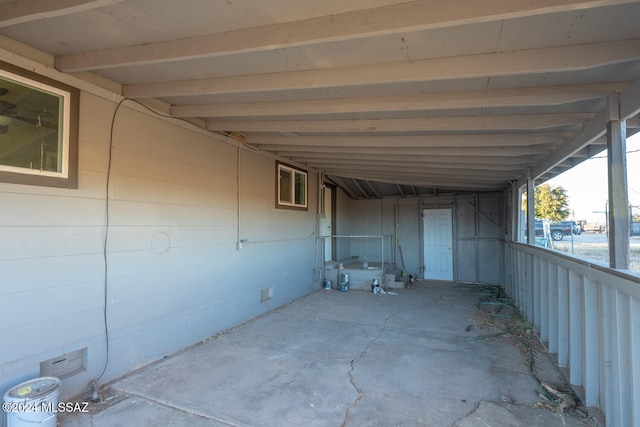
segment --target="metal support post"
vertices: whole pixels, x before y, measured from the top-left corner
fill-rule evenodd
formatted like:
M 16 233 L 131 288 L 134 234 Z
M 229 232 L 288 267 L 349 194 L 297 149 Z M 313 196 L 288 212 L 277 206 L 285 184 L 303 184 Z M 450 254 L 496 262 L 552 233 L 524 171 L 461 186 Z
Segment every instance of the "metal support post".
M 607 128 L 608 160 L 608 184 L 609 206 L 609 239 L 610 267 L 618 269 L 629 269 L 629 247 L 630 225 L 626 162 L 626 126 L 623 120 L 609 121 Z

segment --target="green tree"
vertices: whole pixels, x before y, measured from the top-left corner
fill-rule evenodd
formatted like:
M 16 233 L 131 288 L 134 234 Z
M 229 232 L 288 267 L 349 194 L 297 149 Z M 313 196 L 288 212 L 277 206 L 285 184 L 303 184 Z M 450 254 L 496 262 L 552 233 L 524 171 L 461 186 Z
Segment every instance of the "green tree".
M 560 186 L 552 187 L 548 184 L 545 184 L 535 187 L 535 217 L 537 218 L 548 219 L 552 221 L 559 221 L 564 220 L 568 217 L 570 213 L 568 208 L 569 198 L 567 194 L 567 190 Z

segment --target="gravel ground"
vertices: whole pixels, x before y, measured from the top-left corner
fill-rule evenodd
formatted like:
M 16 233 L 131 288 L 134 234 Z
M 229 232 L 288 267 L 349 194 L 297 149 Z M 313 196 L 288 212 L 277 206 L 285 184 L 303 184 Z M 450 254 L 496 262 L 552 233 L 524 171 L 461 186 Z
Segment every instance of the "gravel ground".
M 608 235 L 604 233 L 584 233 L 581 235 L 573 236 L 564 236 L 562 241 L 552 241 L 554 249 L 570 253 L 609 265 Z M 630 269 L 640 274 L 640 236 L 630 236 Z

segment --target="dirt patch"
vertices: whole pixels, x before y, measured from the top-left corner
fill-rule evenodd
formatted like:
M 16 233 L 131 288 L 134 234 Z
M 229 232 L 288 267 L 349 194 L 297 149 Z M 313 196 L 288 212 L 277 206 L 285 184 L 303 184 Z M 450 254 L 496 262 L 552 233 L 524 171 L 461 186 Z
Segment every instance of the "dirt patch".
M 479 285 L 468 287 L 472 292 L 480 296 L 476 324 L 484 329 L 488 329 L 494 331 L 484 335 L 469 340 L 500 339 L 507 340 L 517 348 L 523 356 L 529 374 L 538 387 L 537 394 L 540 400 L 534 407 L 548 410 L 557 414 L 578 420 L 589 426 L 595 426 L 599 424 L 597 414 L 593 414 L 591 410 L 582 406 L 580 399 L 574 392 L 567 381 L 553 383 L 539 379 L 536 368 L 536 361 L 540 356 L 548 354 L 547 350 L 537 337 L 533 325 L 522 316 L 511 299 L 507 297 L 503 289 L 496 285 Z M 513 403 L 506 400 L 502 399 L 508 403 Z

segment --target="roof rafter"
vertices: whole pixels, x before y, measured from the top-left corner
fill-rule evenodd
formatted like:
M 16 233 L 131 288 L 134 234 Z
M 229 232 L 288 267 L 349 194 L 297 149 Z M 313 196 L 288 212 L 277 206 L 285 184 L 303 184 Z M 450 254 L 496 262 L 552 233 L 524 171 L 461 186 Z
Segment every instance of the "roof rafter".
M 285 147 L 294 150 L 304 150 L 308 147 L 313 147 L 317 146 L 342 148 L 348 146 L 354 148 L 434 148 L 438 147 L 449 148 L 472 147 L 509 147 L 554 144 L 564 142 L 567 136 L 562 133 L 550 132 L 533 133 L 476 134 L 462 134 L 387 136 L 342 136 L 334 135 L 330 137 L 324 136 L 301 136 L 294 138 L 278 135 L 253 135 L 246 142 L 253 146 L 274 148 L 272 146 Z
M 414 111 L 447 110 L 466 108 L 493 108 L 527 106 L 551 106 L 583 101 L 596 98 L 625 89 L 630 86 L 631 82 L 597 84 L 552 86 L 512 89 L 495 89 L 453 92 L 442 92 L 414 95 L 400 95 L 360 98 L 328 99 L 318 99 L 307 101 L 294 101 L 184 105 L 171 106 L 171 114 L 176 117 L 184 118 L 193 117 L 211 117 L 226 118 L 239 117 L 243 118 L 256 117 L 296 116 L 347 113 L 370 113 L 396 111 Z
M 513 175 L 506 175 L 498 177 L 488 177 L 481 174 L 454 175 L 450 171 L 449 173 L 411 172 L 407 172 L 402 175 L 407 178 L 425 180 L 440 179 L 450 179 L 472 181 L 472 182 L 499 183 L 520 178 L 523 174 Z M 389 169 L 372 169 L 368 170 L 356 169 L 326 169 L 327 173 L 331 174 L 340 175 L 347 173 L 361 174 L 364 176 L 369 176 L 370 174 L 381 175 L 379 174 L 389 173 Z
M 130 98 L 150 98 L 154 97 L 249 93 L 357 86 L 380 84 L 408 83 L 542 73 L 573 71 L 629 61 L 637 59 L 637 53 L 640 49 L 640 39 L 627 40 L 493 53 L 379 64 L 374 67 L 366 65 L 327 69 L 320 69 L 187 80 L 123 85 L 123 95 Z
M 398 176 L 393 174 L 383 174 L 379 173 L 365 174 L 351 173 L 347 172 L 340 175 L 344 178 L 348 178 L 364 180 L 369 180 L 393 184 L 398 184 L 425 187 L 435 187 L 445 189 L 459 190 L 460 188 L 490 190 L 500 190 L 508 186 L 503 183 L 493 184 L 472 182 L 468 180 L 453 179 L 431 180 L 412 179 L 411 181 L 403 178 L 398 178 Z
M 395 146 L 381 147 L 355 147 L 347 146 L 343 147 L 307 146 L 300 148 L 292 146 L 279 146 L 265 146 L 270 151 L 277 152 L 281 155 L 287 156 L 302 152 L 308 153 L 365 154 L 387 154 L 411 156 L 416 155 L 421 155 L 438 156 L 442 155 L 461 156 L 487 156 L 506 157 L 515 156 L 537 155 L 541 157 L 545 151 L 551 152 L 553 148 L 552 146 L 547 147 L 547 150 L 542 150 L 540 146 L 534 147 L 463 147 L 457 148 L 435 147 L 426 148 L 420 147 L 399 147 Z
M 372 183 L 368 180 L 365 181 L 365 182 L 369 188 L 370 188 L 372 192 L 376 197 L 377 198 L 381 198 L 380 194 L 378 192 L 374 187 Z
M 640 80 L 638 80 L 630 87 L 620 95 L 620 110 L 619 114 L 621 119 L 628 119 L 640 113 Z
M 329 178 L 339 187 L 341 188 L 353 199 L 357 198 L 355 194 L 346 183 L 340 176 L 330 176 Z
M 32 0 L 28 1 L 13 1 L 0 4 L 0 28 L 29 22 L 37 20 L 67 15 L 73 13 L 94 9 L 123 1 L 124 0 L 58 0 L 54 1 L 48 0 Z
M 342 153 L 314 153 L 293 152 L 286 153 L 291 159 L 303 164 L 324 159 L 347 159 L 365 161 L 371 160 L 406 161 L 416 161 L 433 162 L 439 164 L 448 163 L 462 165 L 473 165 L 473 167 L 492 166 L 505 167 L 505 159 L 500 157 L 492 156 L 466 156 L 444 155 L 440 156 L 426 155 L 398 155 L 394 154 Z M 532 161 L 534 161 L 542 156 L 510 156 L 508 167 L 520 166 L 523 167 L 529 166 Z
M 342 13 L 258 27 L 182 39 L 110 49 L 58 57 L 55 66 L 60 70 L 68 72 L 146 64 L 252 52 L 257 52 L 389 34 L 519 18 L 543 14 L 585 9 L 628 2 L 632 0 L 540 0 L 533 2 L 527 0 L 495 1 L 478 2 L 474 0 L 459 1 L 454 3 L 447 0 L 423 0 L 363 10 Z
M 538 130 L 563 127 L 581 126 L 583 122 L 589 119 L 593 115 L 586 113 L 573 113 L 571 114 L 557 114 L 482 116 L 429 117 L 401 119 L 343 120 L 278 120 L 274 121 L 260 120 L 209 120 L 206 127 L 210 130 L 226 130 L 231 129 L 242 132 L 306 132 L 310 133 L 331 132 L 412 132 L 426 131 L 439 132 L 454 131 L 458 132 L 471 131 L 483 131 L 498 130 L 502 131 L 529 130 Z
M 511 177 L 511 179 L 519 178 L 522 174 L 522 171 L 502 170 L 485 170 L 467 167 L 463 168 L 448 168 L 439 165 L 435 167 L 427 167 L 420 165 L 411 165 L 396 161 L 397 167 L 401 167 L 403 172 L 421 174 L 439 174 L 443 175 L 446 174 L 458 176 L 476 176 L 479 174 L 487 178 L 500 178 Z M 317 169 L 329 171 L 345 170 L 378 171 L 393 169 L 393 164 L 369 162 L 365 164 L 353 162 L 349 163 L 337 164 L 333 162 L 312 162 L 308 164 Z
M 465 173 L 476 173 L 493 175 L 508 174 L 517 174 L 522 172 L 520 168 L 514 167 L 504 164 L 500 166 L 495 164 L 485 165 L 472 165 L 461 163 L 448 163 L 444 162 L 440 163 L 436 160 L 432 162 L 413 162 L 410 160 L 395 159 L 387 162 L 383 162 L 379 160 L 367 160 L 366 165 L 371 165 L 371 167 L 382 166 L 391 169 L 398 168 L 404 170 L 404 168 L 415 168 L 427 170 L 435 170 L 444 169 L 450 171 Z M 305 163 L 309 166 L 321 170 L 328 168 L 344 168 L 348 169 L 353 165 L 360 165 L 364 163 L 353 160 L 339 161 L 341 159 L 318 159 L 311 161 Z

